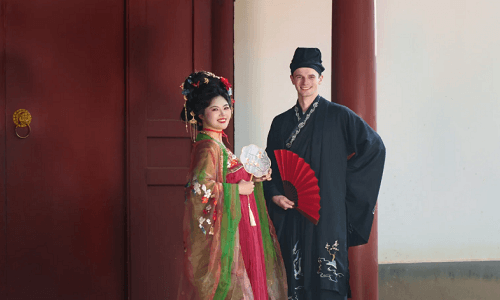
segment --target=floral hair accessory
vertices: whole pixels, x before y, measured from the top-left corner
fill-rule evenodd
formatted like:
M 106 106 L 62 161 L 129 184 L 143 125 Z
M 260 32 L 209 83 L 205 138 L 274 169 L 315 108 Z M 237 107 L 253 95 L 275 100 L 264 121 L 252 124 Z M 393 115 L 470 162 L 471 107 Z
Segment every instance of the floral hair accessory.
M 228 80 L 229 79 L 227 79 L 223 77 L 221 77 L 220 80 L 225 86 L 227 91 L 229 91 L 231 89 L 231 85 Z
M 200 83 L 200 81 L 196 82 L 198 83 L 192 83 L 193 86 L 197 88 L 199 87 Z
M 232 90 L 231 86 L 232 87 L 228 80 L 229 79 L 223 78 L 225 77 L 220 77 L 220 81 L 224 84 L 229 96 L 232 96 Z
M 186 97 L 190 92 L 189 90 L 185 90 L 184 87 L 184 81 L 180 86 L 180 87 L 182 90 L 182 94 L 185 102 L 187 101 L 187 97 Z M 184 105 L 185 107 L 185 104 Z

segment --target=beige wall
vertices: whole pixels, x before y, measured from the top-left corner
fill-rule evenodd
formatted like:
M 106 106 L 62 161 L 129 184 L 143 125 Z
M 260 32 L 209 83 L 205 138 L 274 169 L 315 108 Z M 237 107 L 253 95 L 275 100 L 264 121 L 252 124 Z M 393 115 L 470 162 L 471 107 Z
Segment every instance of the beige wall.
M 377 0 L 377 96 L 378 130 L 387 146 L 387 161 L 379 201 L 379 259 L 380 263 L 473 260 L 500 260 L 500 226 L 497 220 L 500 209 L 500 68 L 499 0 L 438 0 L 404 1 Z M 235 5 L 235 44 L 236 152 L 238 156 L 242 146 L 252 143 L 264 147 L 272 118 L 292 106 L 297 98 L 289 79 L 289 64 L 296 46 L 321 47 L 326 68 L 324 85 L 319 89 L 322 95 L 330 100 L 331 62 L 331 0 L 306 1 L 290 0 L 236 0 Z
M 437 0 L 403 1 L 377 0 L 377 33 L 378 47 L 377 68 L 378 130 L 387 145 L 387 160 L 379 202 L 379 262 L 403 262 L 481 260 L 500 260 L 500 225 L 498 215 L 500 211 L 500 35 L 499 0 Z
M 331 92 L 331 28 L 332 2 L 328 0 L 299 1 L 295 0 L 236 0 L 235 5 L 235 77 L 234 81 L 236 102 L 235 123 L 236 138 L 235 143 L 235 151 L 238 156 L 243 146 L 252 143 L 265 148 L 267 136 L 273 117 L 293 106 L 296 101 L 296 92 L 289 78 L 290 72 L 289 65 L 296 47 L 318 47 L 322 52 L 325 69 L 323 83 L 320 88 L 320 94 L 330 100 Z

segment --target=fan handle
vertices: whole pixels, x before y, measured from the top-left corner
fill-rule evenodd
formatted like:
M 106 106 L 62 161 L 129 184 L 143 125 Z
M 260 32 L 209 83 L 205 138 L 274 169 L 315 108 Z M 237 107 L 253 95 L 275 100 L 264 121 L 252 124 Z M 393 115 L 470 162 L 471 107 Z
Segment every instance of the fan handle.
M 293 208 L 295 209 L 310 221 L 314 224 L 317 225 L 319 220 L 318 220 L 314 218 L 304 211 L 298 207 L 298 194 L 296 189 L 294 185 L 290 182 L 286 180 L 283 180 L 283 185 L 285 196 L 286 197 L 290 200 L 294 202 L 294 206 Z
M 290 200 L 294 202 L 295 206 L 299 205 L 298 204 L 298 195 L 297 191 L 295 187 L 291 182 L 287 180 L 283 180 L 283 185 L 285 196 Z

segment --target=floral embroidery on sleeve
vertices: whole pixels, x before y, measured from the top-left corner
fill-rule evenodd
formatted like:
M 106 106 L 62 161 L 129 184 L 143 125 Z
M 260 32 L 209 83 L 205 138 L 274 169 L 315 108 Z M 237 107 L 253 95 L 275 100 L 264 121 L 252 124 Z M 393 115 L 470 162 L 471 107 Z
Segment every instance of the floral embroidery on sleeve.
M 200 189 L 201 185 L 199 183 L 196 179 L 193 179 L 194 184 L 193 185 L 193 190 L 194 194 L 201 194 L 201 190 Z
M 234 167 L 239 163 L 237 158 L 235 154 L 233 154 L 230 150 L 226 148 L 226 151 L 228 155 L 228 159 L 227 164 L 228 169 L 232 169 Z
M 206 188 L 205 184 L 203 184 L 201 188 L 203 190 L 204 194 L 202 197 L 202 203 L 207 203 L 209 198 L 211 197 L 211 190 Z
M 216 197 L 212 193 L 211 189 L 207 188 L 206 184 L 200 184 L 196 175 L 192 178 L 192 185 L 190 185 L 192 189 L 193 194 L 201 197 L 201 202 L 204 204 L 208 204 L 203 210 L 203 215 L 198 218 L 198 226 L 205 236 L 207 232 L 205 228 L 205 223 L 210 227 L 209 234 L 212 235 L 214 234 L 213 224 L 216 220 L 216 212 L 217 211 L 213 210 L 213 216 L 210 215 L 212 208 L 216 206 L 217 202 L 215 198 L 212 204 L 209 203 L 209 199 Z

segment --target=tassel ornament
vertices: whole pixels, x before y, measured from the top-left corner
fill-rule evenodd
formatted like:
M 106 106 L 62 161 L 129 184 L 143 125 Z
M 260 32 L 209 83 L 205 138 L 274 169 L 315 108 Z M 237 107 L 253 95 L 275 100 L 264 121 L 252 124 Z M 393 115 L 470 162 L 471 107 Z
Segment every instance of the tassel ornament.
M 250 220 L 250 224 L 253 228 L 254 227 L 256 226 L 256 222 L 252 211 L 250 206 L 249 197 L 250 196 L 247 196 L 248 202 L 249 216 Z

